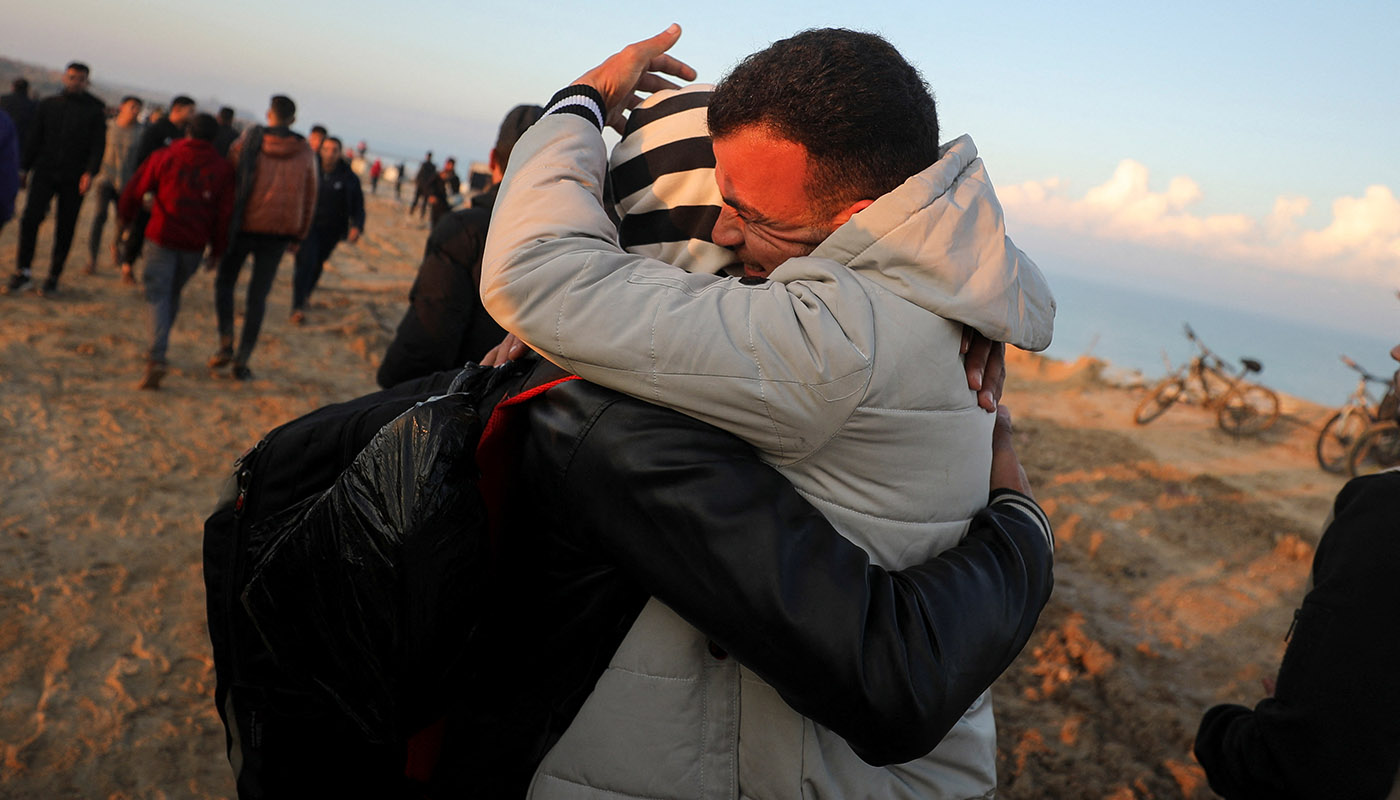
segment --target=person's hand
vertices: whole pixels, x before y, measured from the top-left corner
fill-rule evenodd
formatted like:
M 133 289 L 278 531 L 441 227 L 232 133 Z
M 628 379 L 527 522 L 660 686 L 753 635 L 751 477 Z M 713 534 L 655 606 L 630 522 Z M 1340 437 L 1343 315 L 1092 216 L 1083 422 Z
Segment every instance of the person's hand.
M 637 91 L 649 93 L 679 87 L 660 75 L 671 75 L 687 81 L 695 80 L 696 72 L 692 67 L 665 53 L 674 45 L 681 35 L 681 27 L 674 23 L 658 35 L 629 45 L 580 77 L 573 83 L 589 85 L 599 91 L 604 100 L 607 124 L 622 133 L 624 120 L 623 112 L 634 107 L 642 101 Z
M 360 237 L 361 233 L 360 229 L 356 227 L 351 227 L 347 237 L 347 241 L 352 244 L 356 243 Z
M 481 365 L 491 367 L 499 366 L 523 356 L 528 350 L 528 346 L 513 334 L 508 333 L 501 343 L 486 353 L 481 360 Z
M 964 325 L 960 351 L 964 357 L 964 362 L 969 388 L 978 392 L 978 404 L 989 412 L 995 412 L 1003 392 L 1006 375 L 1004 343 L 991 341 L 972 328 Z
M 79 178 L 78 186 L 80 195 L 86 194 L 90 187 L 92 180 L 92 174 L 85 172 Z
M 1002 406 L 997 409 L 992 438 L 992 456 L 990 488 L 994 490 L 1001 488 L 1011 489 L 1028 496 L 1033 496 L 1028 478 L 1015 452 L 1012 440 L 1013 427 L 1009 408 Z

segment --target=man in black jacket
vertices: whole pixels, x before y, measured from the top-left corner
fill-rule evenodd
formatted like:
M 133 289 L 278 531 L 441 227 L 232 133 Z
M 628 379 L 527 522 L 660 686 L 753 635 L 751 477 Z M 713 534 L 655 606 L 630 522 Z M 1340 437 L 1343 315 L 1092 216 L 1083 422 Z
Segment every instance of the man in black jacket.
M 409 299 L 409 306 L 377 372 L 378 385 L 387 388 L 409 379 L 460 366 L 469 361 L 481 361 L 487 352 L 502 342 L 506 332 L 483 310 L 478 292 L 482 257 L 494 199 L 516 140 L 544 113 L 542 107 L 520 104 L 505 116 L 489 158 L 492 187 L 471 200 L 471 207 L 448 214 L 433 227 Z
M 0 96 L 0 110 L 4 111 L 9 115 L 17 130 L 18 141 L 22 144 L 26 137 L 38 104 L 31 98 L 29 93 L 30 85 L 28 80 L 21 77 L 13 80 L 11 93 Z
M 408 213 L 412 215 L 416 209 L 420 217 L 427 211 L 429 186 L 438 169 L 432 159 L 432 152 L 428 151 L 415 177 L 415 193 Z
M 1400 563 L 1400 470 L 1350 480 L 1336 497 L 1333 516 L 1316 549 L 1309 589 L 1286 637 L 1288 643 L 1273 691 L 1252 709 L 1232 703 L 1209 708 L 1201 722 L 1193 749 L 1213 791 L 1230 800 L 1309 798 L 1390 798 L 1400 791 L 1400 645 L 1396 633 L 1400 602 L 1400 583 L 1394 578 Z
M 47 215 L 50 204 L 57 197 L 56 227 L 48 276 L 40 290 L 41 295 L 55 292 L 71 245 L 82 200 L 101 166 L 106 136 L 105 105 L 89 92 L 89 67 L 74 61 L 65 69 L 62 93 L 39 102 L 31 129 L 23 145 L 21 161 L 21 187 L 27 186 L 29 192 L 21 221 L 16 270 L 6 286 L 8 292 L 20 291 L 32 286 L 31 269 L 40 225 Z
M 358 241 L 365 224 L 365 212 L 363 196 L 359 178 L 342 158 L 342 141 L 336 137 L 323 138 L 319 148 L 320 174 L 317 200 L 310 233 L 298 246 L 294 259 L 293 293 L 291 320 L 296 325 L 305 324 L 305 309 L 322 273 L 324 265 L 339 242 L 343 240 L 353 244 Z

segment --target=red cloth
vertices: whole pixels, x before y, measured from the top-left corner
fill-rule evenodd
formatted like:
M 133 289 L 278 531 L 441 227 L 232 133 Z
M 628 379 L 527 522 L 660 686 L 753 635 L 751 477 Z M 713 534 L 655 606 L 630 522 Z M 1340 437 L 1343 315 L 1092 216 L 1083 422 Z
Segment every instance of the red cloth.
M 146 193 L 154 191 L 155 201 L 145 233 L 146 237 L 166 248 L 189 251 L 202 251 L 207 244 L 211 246 L 211 255 L 217 258 L 225 249 L 234 196 L 234 169 L 228 160 L 219 155 L 211 143 L 187 137 L 155 152 L 144 163 L 122 192 L 118 214 L 127 223 L 134 218 Z

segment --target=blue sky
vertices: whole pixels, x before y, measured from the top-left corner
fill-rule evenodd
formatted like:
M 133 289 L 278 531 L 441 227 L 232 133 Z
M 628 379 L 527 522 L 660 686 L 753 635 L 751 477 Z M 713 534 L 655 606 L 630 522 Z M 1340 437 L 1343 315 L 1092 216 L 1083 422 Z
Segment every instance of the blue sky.
M 883 33 L 920 68 L 938 97 L 945 137 L 971 132 L 1008 210 L 1008 232 L 1045 267 L 1182 295 L 1206 291 L 1244 305 L 1400 335 L 1400 200 L 1400 104 L 1394 95 L 1400 70 L 1400 2 L 1270 2 L 1141 4 L 718 2 L 683 13 L 637 2 L 557 4 L 529 0 L 489 4 L 412 0 L 390 3 L 249 0 L 240 5 L 154 0 L 116 4 L 107 0 L 68 0 L 63 4 L 29 3 L 7 11 L 0 52 L 55 67 L 77 57 L 91 63 L 95 76 L 209 97 L 260 113 L 270 93 L 286 91 L 299 101 L 302 123 L 323 122 L 348 139 L 412 157 L 427 149 L 469 160 L 486 156 L 500 117 L 517 102 L 538 102 L 628 41 L 651 35 L 675 20 L 686 30 L 674 53 L 714 81 L 739 57 L 805 27 L 839 25 Z

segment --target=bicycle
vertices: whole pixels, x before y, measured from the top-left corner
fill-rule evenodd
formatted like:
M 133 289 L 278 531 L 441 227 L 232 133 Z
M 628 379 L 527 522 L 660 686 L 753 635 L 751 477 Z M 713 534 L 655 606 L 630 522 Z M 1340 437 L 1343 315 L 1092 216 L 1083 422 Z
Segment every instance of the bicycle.
M 1375 423 L 1394 416 L 1394 411 L 1383 415 L 1381 405 L 1393 404 L 1394 392 L 1388 390 L 1382 401 L 1376 401 L 1368 390 L 1368 384 L 1375 383 L 1389 387 L 1390 381 L 1370 373 L 1347 356 L 1341 355 L 1341 361 L 1361 375 L 1356 388 L 1346 403 L 1323 424 L 1315 446 L 1317 459 L 1322 469 L 1332 473 L 1341 473 L 1347 470 L 1348 457 L 1361 436 Z
M 1347 469 L 1350 477 L 1355 477 L 1372 474 L 1388 469 L 1400 466 L 1400 423 L 1395 420 L 1386 420 L 1374 424 L 1358 438 L 1348 457 Z
M 1281 414 L 1279 397 L 1268 388 L 1248 380 L 1246 376 L 1262 371 L 1262 364 L 1255 359 L 1241 358 L 1242 369 L 1237 370 L 1208 348 L 1198 339 L 1190 325 L 1184 326 L 1185 335 L 1200 351 L 1189 362 L 1173 370 L 1154 387 L 1134 411 L 1134 421 L 1142 426 L 1156 419 L 1176 402 L 1188 402 L 1197 394 L 1203 407 L 1216 410 L 1218 427 L 1234 435 L 1255 435 L 1272 426 Z

